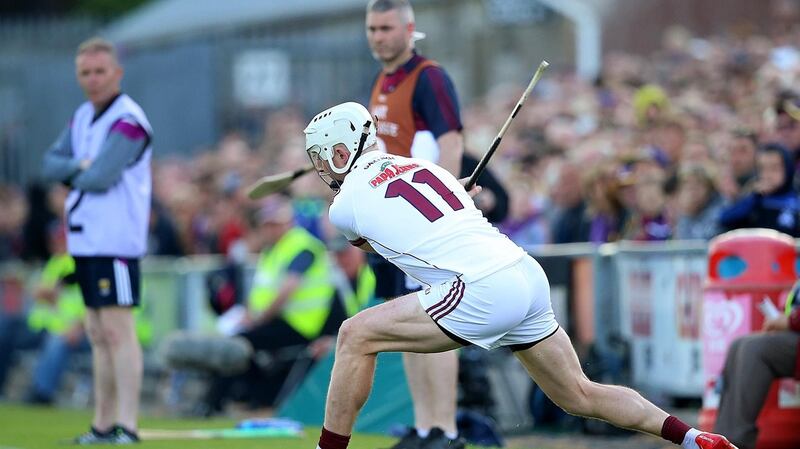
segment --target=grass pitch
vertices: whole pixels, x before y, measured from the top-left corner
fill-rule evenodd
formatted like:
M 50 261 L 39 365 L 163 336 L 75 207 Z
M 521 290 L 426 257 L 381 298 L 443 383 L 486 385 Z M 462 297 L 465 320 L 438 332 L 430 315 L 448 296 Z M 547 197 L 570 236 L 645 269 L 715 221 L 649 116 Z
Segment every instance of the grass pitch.
M 71 446 L 70 440 L 87 429 L 91 419 L 91 412 L 7 404 L 0 404 L 0 449 L 63 449 Z M 312 449 L 316 447 L 319 435 L 319 427 L 306 428 L 306 435 L 302 438 L 260 438 L 254 439 L 145 441 L 135 447 L 146 449 L 172 449 L 177 448 L 196 449 Z M 232 428 L 236 421 L 227 419 L 197 420 L 143 417 L 140 421 L 141 428 L 172 429 L 193 429 Z M 355 434 L 350 445 L 350 449 L 373 449 L 390 446 L 394 440 L 388 437 L 376 435 Z

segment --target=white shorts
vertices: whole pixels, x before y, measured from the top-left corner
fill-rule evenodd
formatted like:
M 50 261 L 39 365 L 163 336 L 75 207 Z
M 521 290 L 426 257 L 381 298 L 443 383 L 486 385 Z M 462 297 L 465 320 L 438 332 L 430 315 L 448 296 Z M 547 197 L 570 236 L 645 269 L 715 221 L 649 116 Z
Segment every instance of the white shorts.
M 420 302 L 428 314 L 451 338 L 463 344 L 467 342 L 488 349 L 509 345 L 513 351 L 525 349 L 554 334 L 559 327 L 551 307 L 549 282 L 541 266 L 531 257 L 527 255 L 514 264 L 476 281 L 467 284 L 457 277 L 417 293 Z

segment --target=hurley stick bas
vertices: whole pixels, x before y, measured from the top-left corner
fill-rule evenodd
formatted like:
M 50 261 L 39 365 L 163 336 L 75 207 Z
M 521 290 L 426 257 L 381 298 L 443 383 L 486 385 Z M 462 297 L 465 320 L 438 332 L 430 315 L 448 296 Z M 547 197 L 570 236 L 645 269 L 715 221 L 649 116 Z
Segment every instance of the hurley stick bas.
M 489 160 L 493 155 L 498 147 L 501 140 L 513 119 L 515 118 L 525 101 L 541 77 L 544 71 L 549 65 L 548 61 L 543 60 L 538 67 L 531 80 L 519 100 L 492 143 L 489 149 L 481 159 L 465 185 L 465 189 L 468 191 L 472 189 L 486 166 Z

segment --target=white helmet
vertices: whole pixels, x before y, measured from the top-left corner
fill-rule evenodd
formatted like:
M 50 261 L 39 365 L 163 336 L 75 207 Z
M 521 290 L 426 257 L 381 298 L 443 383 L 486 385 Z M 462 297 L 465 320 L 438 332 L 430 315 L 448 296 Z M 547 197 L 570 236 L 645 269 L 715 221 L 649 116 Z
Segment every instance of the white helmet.
M 377 137 L 375 121 L 366 108 L 360 104 L 353 102 L 346 102 L 330 108 L 316 115 L 305 129 L 306 141 L 306 150 L 313 163 L 320 159 L 327 161 L 330 168 L 334 173 L 341 174 L 347 173 L 356 159 L 361 155 L 363 149 L 367 148 L 377 143 Z M 344 167 L 338 168 L 332 164 L 333 153 L 333 147 L 338 144 L 345 144 L 351 155 Z

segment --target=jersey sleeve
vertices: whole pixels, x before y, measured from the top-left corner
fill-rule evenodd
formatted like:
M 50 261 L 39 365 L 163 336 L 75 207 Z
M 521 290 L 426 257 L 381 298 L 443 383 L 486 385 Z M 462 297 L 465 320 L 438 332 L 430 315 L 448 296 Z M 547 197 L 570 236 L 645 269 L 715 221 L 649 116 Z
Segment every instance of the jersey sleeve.
M 73 158 L 73 151 L 71 143 L 71 124 L 68 124 L 44 155 L 41 176 L 47 181 L 57 181 L 69 184 L 70 180 L 80 172 L 80 160 Z
M 431 66 L 425 68 L 420 74 L 412 101 L 415 114 L 419 115 L 436 138 L 450 131 L 459 131 L 463 128 L 460 117 L 460 111 L 457 96 L 452 81 L 443 69 L 437 66 Z
M 352 243 L 363 242 L 363 238 L 359 233 L 356 224 L 354 211 L 351 202 L 340 194 L 329 208 L 329 218 L 331 223 Z
M 74 187 L 84 191 L 101 192 L 110 188 L 120 180 L 125 169 L 131 164 L 136 162 L 147 148 L 150 140 L 149 136 L 145 129 L 132 118 L 126 116 L 113 124 L 97 158 L 92 163 L 90 167 L 76 176 L 72 183 Z

